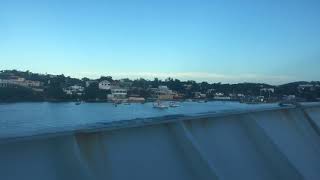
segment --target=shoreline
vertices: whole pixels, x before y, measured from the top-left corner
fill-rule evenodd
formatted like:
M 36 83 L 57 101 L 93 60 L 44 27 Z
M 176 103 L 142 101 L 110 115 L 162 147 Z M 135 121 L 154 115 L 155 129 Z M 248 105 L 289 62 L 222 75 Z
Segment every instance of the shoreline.
M 56 103 L 75 102 L 82 101 L 80 102 L 91 103 L 113 103 L 116 101 L 104 100 L 76 100 L 78 99 L 66 100 L 49 99 L 45 100 L 14 100 L 4 101 L 0 100 L 0 103 L 26 103 L 43 102 Z M 144 103 L 160 101 L 164 101 L 181 102 L 205 102 L 214 101 L 236 102 L 240 102 L 240 100 L 220 100 L 210 99 L 166 99 L 162 100 L 154 99 L 148 99 L 143 102 L 129 101 L 126 99 L 119 99 L 120 102 L 139 103 Z

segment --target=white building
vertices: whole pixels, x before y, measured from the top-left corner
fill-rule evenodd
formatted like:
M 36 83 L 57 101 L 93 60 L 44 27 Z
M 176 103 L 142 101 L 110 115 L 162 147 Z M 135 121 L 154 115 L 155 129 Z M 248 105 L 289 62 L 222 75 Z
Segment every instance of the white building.
M 129 97 L 128 100 L 130 102 L 145 102 L 145 98 L 141 97 Z
M 100 82 L 99 83 L 99 89 L 104 90 L 110 90 L 111 88 L 111 83 L 109 81 L 105 80 Z
M 218 92 L 216 94 L 215 92 L 215 97 L 223 97 L 224 95 L 224 93 Z
M 127 96 L 127 89 L 119 88 L 112 88 L 111 90 L 111 94 L 108 95 L 108 99 L 110 100 L 114 100 L 125 99 Z
M 74 94 L 78 95 L 82 95 L 84 90 L 84 87 L 78 85 L 74 85 L 67 88 L 64 88 L 63 90 L 66 94 L 70 95 L 74 95 Z
M 1 79 L 0 82 L 2 84 L 1 87 L 8 87 L 10 85 L 14 85 L 26 87 L 33 88 L 37 88 L 41 86 L 41 82 L 40 81 L 36 81 L 26 80 L 23 78 L 17 78 L 15 79 Z
M 111 93 L 113 97 L 118 99 L 122 99 L 126 98 L 127 94 L 127 90 L 126 89 L 118 88 L 114 88 L 116 89 L 111 89 Z
M 154 91 L 154 95 L 155 95 L 157 99 L 164 100 L 169 100 L 173 99 L 173 98 L 175 94 L 175 93 L 166 86 L 159 86 L 159 87 L 153 90 Z
M 275 91 L 275 89 L 273 88 L 264 88 L 260 89 L 260 92 L 269 92 L 274 93 Z
M 215 96 L 214 99 L 217 100 L 231 100 L 231 97 L 227 96 Z
M 224 94 L 225 93 L 218 92 L 216 94 L 215 92 L 214 99 L 217 100 L 231 100 L 231 97 Z
M 35 81 L 25 80 L 24 83 L 21 83 L 25 85 L 23 86 L 32 87 L 40 87 L 41 86 L 41 82 L 37 81 Z
M 161 94 L 172 94 L 173 93 L 172 90 L 171 90 L 166 86 L 159 86 L 158 89 L 158 93 Z
M 4 88 L 9 86 L 8 80 L 0 79 L 0 88 Z
M 215 92 L 215 89 L 208 89 L 207 92 L 207 94 L 211 94 Z
M 194 92 L 194 98 L 206 98 L 206 94 L 204 94 L 200 92 Z
M 307 89 L 312 90 L 314 89 L 314 85 L 310 84 L 302 84 L 298 86 L 298 87 L 299 90 L 303 90 Z

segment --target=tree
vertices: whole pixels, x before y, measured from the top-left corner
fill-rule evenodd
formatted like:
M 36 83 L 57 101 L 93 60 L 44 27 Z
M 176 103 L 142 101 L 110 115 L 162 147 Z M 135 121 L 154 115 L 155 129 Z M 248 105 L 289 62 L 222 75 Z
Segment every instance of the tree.
M 158 78 L 153 78 L 155 79 L 151 82 L 151 86 L 154 88 L 156 88 L 161 84 L 161 80 L 160 82 Z
M 101 81 L 106 80 L 112 83 L 113 82 L 114 82 L 113 78 L 110 76 L 101 76 L 99 80 Z
M 92 100 L 99 99 L 104 100 L 108 97 L 106 96 L 111 93 L 110 90 L 100 90 L 98 86 L 98 84 L 96 81 L 95 83 L 91 83 L 85 90 L 84 95 L 84 99 L 88 100 Z
M 43 94 L 41 93 L 37 93 L 28 88 L 26 88 L 18 86 L 11 86 L 13 87 L 0 88 L 0 101 L 39 101 L 43 100 Z

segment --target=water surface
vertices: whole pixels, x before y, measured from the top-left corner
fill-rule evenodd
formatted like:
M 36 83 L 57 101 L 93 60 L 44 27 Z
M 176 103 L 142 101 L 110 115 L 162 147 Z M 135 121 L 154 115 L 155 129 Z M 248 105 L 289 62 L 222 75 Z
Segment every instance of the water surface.
M 125 120 L 140 118 L 158 117 L 160 116 L 180 114 L 187 115 L 195 115 L 199 113 L 213 112 L 217 112 L 233 110 L 253 109 L 276 106 L 272 104 L 250 105 L 233 102 L 215 102 L 204 103 L 188 102 L 177 103 L 181 106 L 179 107 L 162 110 L 153 108 L 151 103 L 125 105 L 123 104 L 116 107 L 110 103 L 84 103 L 78 106 L 73 103 L 50 103 L 46 102 L 40 103 L 20 103 L 0 104 L 0 138 L 17 137 L 58 131 L 73 130 L 88 125 L 88 126 L 97 123 Z

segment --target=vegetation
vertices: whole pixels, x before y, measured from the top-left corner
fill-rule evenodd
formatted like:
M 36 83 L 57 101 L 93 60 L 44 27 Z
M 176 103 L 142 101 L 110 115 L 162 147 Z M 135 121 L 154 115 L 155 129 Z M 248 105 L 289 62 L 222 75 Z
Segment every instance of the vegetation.
M 5 102 L 24 101 L 41 101 L 45 98 L 43 98 L 43 94 L 39 93 L 35 93 L 35 92 L 27 88 L 21 87 L 10 87 L 6 88 L 0 88 L 0 101 Z
M 193 98 L 196 91 L 197 92 L 206 94 L 207 98 L 213 98 L 218 93 L 228 96 L 231 94 L 236 95 L 241 94 L 247 96 L 259 96 L 270 97 L 279 99 L 287 95 L 294 95 L 308 101 L 315 101 L 319 99 L 320 95 L 320 82 L 297 82 L 276 86 L 259 83 L 249 83 L 229 84 L 215 83 L 188 81 L 182 81 L 177 79 L 169 78 L 162 80 L 156 78 L 153 80 L 147 80 L 142 78 L 133 80 L 127 79 L 119 80 L 115 80 L 110 76 L 102 76 L 101 78 L 94 80 L 89 86 L 84 89 L 83 94 L 79 95 L 75 94 L 69 95 L 64 92 L 63 89 L 74 85 L 85 87 L 87 82 L 91 79 L 85 78 L 80 79 L 68 77 L 61 75 L 38 74 L 27 71 L 5 70 L 0 72 L 0 79 L 9 79 L 13 77 L 21 77 L 33 81 L 41 81 L 43 92 L 36 92 L 29 88 L 21 87 L 4 87 L 0 88 L 0 101 L 66 101 L 80 99 L 90 101 L 105 100 L 110 91 L 102 90 L 98 89 L 98 81 L 106 80 L 113 84 L 115 84 L 128 89 L 128 96 L 138 96 L 146 98 L 150 98 L 152 94 L 151 88 L 157 88 L 160 86 L 165 86 L 177 93 L 183 95 L 183 98 Z M 309 88 L 299 89 L 299 85 L 306 84 L 313 85 L 315 88 Z M 262 88 L 273 88 L 274 92 L 261 91 Z

